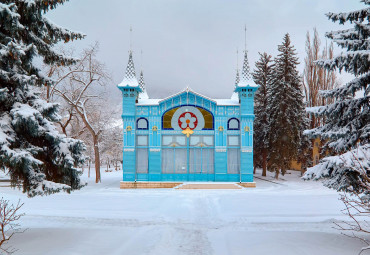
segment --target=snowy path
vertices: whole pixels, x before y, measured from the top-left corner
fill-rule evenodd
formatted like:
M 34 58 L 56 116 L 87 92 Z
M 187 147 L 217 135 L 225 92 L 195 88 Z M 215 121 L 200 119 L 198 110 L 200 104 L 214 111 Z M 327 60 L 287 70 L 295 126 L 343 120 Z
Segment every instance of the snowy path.
M 118 190 L 121 172 L 103 173 L 103 184 L 93 184 L 93 176 L 87 187 L 71 194 L 58 194 L 46 197 L 40 197 L 29 199 L 15 190 L 3 187 L 0 188 L 1 195 L 14 201 L 20 198 L 25 202 L 24 209 L 26 215 L 21 222 L 23 227 L 29 228 L 26 232 L 15 237 L 11 244 L 19 250 L 16 254 L 142 254 L 223 254 L 336 254 L 356 254 L 362 245 L 358 240 L 347 238 L 333 229 L 333 220 L 347 219 L 340 212 L 342 206 L 337 193 L 322 187 L 320 183 L 303 182 L 294 174 L 284 177 L 287 181 L 280 181 L 286 185 L 280 185 L 256 179 L 257 188 L 238 190 Z

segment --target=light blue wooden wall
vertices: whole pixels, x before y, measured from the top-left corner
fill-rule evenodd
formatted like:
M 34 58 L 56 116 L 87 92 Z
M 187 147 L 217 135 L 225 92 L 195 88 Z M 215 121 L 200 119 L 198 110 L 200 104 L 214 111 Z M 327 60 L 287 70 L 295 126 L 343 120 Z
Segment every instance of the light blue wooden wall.
M 141 105 L 136 103 L 136 100 L 138 91 L 130 88 L 120 88 L 123 95 L 122 115 L 123 123 L 123 181 L 161 181 L 172 180 L 185 181 L 189 180 L 218 181 L 234 181 L 253 182 L 253 132 L 254 108 L 253 110 L 255 88 L 248 91 L 239 90 L 240 105 L 219 105 L 213 100 L 198 94 L 191 91 L 185 91 L 160 101 L 158 105 Z M 161 163 L 161 136 L 164 134 L 183 135 L 180 131 L 166 130 L 162 130 L 162 115 L 167 111 L 175 107 L 183 106 L 184 105 L 189 105 L 201 107 L 213 113 L 214 117 L 214 130 L 207 130 L 195 131 L 193 135 L 214 135 L 215 154 L 214 155 L 214 175 L 200 176 L 162 174 Z M 239 135 L 241 140 L 240 153 L 240 164 L 241 174 L 227 174 L 227 135 Z M 149 136 L 149 150 L 148 148 L 149 161 L 148 174 L 135 174 L 136 168 L 135 137 L 140 134 Z M 149 122 L 149 126 L 148 130 L 136 130 L 136 120 L 141 117 L 146 118 Z M 234 117 L 240 120 L 240 130 L 227 130 L 227 123 L 229 119 Z M 245 131 L 245 126 L 249 126 L 249 131 Z M 129 126 L 133 129 L 130 131 L 126 130 Z M 153 129 L 154 126 L 158 128 L 155 132 Z M 223 126 L 223 130 L 218 129 Z M 129 95 L 134 94 L 134 97 Z

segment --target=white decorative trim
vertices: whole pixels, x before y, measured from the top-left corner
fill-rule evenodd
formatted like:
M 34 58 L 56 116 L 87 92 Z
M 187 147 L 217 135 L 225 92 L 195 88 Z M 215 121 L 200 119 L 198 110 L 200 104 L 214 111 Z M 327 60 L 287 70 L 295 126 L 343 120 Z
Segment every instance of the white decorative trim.
M 133 148 L 124 148 L 124 150 L 122 151 L 127 152 L 133 152 L 136 150 Z
M 251 147 L 247 148 L 243 148 L 240 150 L 244 153 L 249 153 L 253 152 L 253 148 Z
M 152 148 L 151 147 L 150 152 L 159 152 L 162 150 L 160 149 Z
M 226 149 L 215 149 L 216 152 L 226 152 Z
M 216 147 L 215 150 L 217 152 L 226 152 L 226 147 Z

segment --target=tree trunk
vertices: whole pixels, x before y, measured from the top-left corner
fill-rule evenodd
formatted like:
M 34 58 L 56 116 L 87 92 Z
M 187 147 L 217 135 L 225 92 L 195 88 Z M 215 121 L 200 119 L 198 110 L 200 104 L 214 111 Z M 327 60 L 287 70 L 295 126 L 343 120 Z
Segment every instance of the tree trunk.
M 275 170 L 275 179 L 278 180 L 279 174 L 279 170 L 277 167 Z
M 88 178 L 90 178 L 90 174 L 91 164 L 91 158 L 89 159 L 88 168 Z
M 267 150 L 265 149 L 263 149 L 262 154 L 262 176 L 266 176 L 267 168 Z
M 305 167 L 302 167 L 301 170 L 301 178 L 303 176 L 306 171 Z
M 94 135 L 93 140 L 94 138 L 94 147 L 95 163 L 96 179 L 96 183 L 97 183 L 101 182 L 100 169 L 100 156 L 98 144 L 98 136 Z

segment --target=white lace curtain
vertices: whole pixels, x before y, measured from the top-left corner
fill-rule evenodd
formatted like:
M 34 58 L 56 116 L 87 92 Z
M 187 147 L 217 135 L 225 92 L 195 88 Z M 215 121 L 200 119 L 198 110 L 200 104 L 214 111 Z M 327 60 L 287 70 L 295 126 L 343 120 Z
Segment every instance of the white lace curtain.
M 189 172 L 192 173 L 214 174 L 214 149 L 204 149 L 194 148 L 189 150 Z
M 138 148 L 136 152 L 137 160 L 136 158 L 137 166 L 137 173 L 148 173 L 148 149 L 146 148 Z
M 162 173 L 175 173 L 180 174 L 187 173 L 187 150 L 178 148 L 174 149 L 170 148 L 166 148 L 162 149 Z
M 232 174 L 239 174 L 240 172 L 240 149 L 238 148 L 229 148 L 227 154 L 227 165 L 228 165 L 227 169 L 227 173 Z

